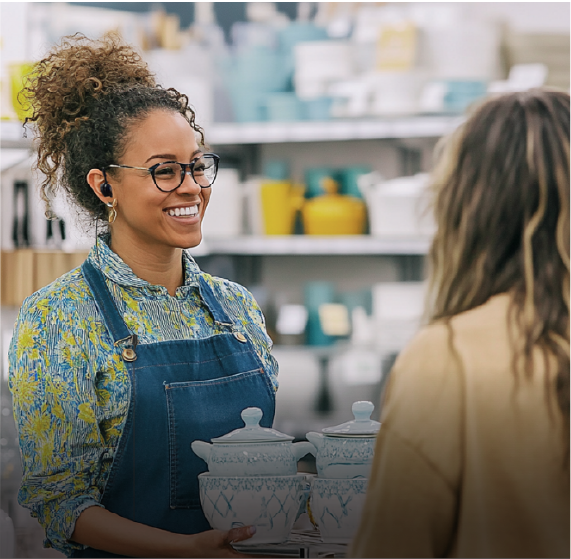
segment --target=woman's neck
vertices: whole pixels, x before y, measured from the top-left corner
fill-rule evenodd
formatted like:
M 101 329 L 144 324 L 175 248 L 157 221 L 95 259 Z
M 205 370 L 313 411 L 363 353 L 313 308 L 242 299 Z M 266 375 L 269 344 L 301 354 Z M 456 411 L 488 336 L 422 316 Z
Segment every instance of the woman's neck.
M 154 285 L 164 286 L 172 297 L 176 294 L 176 289 L 184 284 L 184 274 L 182 258 L 182 249 L 155 245 L 151 246 L 144 246 L 124 240 L 119 236 L 112 237 L 108 246 L 128 265 L 136 276 Z

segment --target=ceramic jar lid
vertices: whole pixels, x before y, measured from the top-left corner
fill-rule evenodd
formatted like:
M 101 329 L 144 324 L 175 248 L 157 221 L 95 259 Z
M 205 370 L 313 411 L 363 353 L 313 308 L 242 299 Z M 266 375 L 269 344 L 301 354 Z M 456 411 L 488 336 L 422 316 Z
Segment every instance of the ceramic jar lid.
M 221 437 L 212 439 L 212 443 L 226 444 L 231 443 L 254 443 L 279 442 L 292 441 L 294 437 L 286 435 L 274 429 L 261 427 L 259 424 L 263 414 L 260 408 L 252 407 L 244 409 L 241 413 L 241 416 L 246 426 L 233 431 Z
M 369 419 L 374 409 L 372 402 L 366 401 L 358 401 L 353 403 L 352 410 L 355 419 L 337 426 L 325 428 L 321 430 L 326 436 L 335 437 L 372 437 L 376 436 L 382 423 Z

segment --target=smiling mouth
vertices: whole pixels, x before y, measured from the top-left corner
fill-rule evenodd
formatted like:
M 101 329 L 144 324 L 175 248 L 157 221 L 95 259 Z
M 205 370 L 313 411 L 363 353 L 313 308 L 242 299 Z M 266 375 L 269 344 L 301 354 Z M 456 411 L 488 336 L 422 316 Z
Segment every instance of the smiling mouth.
M 164 210 L 167 214 L 173 217 L 193 217 L 197 216 L 199 212 L 198 205 L 193 206 L 170 208 Z

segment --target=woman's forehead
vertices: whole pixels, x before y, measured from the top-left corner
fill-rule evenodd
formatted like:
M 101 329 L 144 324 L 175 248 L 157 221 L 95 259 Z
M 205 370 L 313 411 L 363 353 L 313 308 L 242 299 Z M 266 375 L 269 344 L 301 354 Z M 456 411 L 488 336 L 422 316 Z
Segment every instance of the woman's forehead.
M 196 133 L 185 118 L 181 114 L 171 111 L 157 110 L 151 112 L 143 119 L 134 123 L 129 133 L 129 139 L 126 145 L 126 152 L 134 150 L 143 153 L 179 153 L 194 152 L 198 147 Z

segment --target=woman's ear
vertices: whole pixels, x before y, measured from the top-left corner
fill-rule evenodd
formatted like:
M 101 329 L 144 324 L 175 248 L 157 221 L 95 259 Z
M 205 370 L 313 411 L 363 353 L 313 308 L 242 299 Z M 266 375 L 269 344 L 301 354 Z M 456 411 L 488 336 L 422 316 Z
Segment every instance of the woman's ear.
M 110 200 L 108 199 L 113 197 L 111 186 L 107 183 L 105 174 L 99 169 L 91 169 L 87 176 L 87 181 L 89 185 L 96 195 L 103 203 L 106 203 Z

